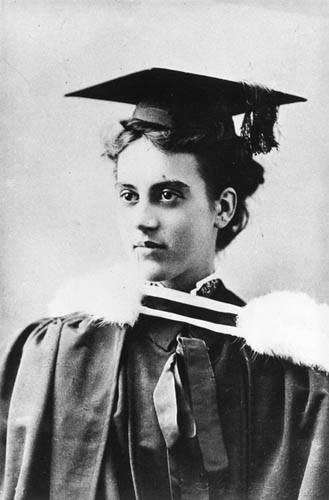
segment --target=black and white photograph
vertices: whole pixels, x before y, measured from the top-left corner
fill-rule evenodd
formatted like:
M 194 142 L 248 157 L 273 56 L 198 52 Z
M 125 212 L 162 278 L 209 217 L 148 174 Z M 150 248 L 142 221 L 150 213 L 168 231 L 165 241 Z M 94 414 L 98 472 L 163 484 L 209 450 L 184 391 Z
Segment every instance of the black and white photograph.
M 329 5 L 327 0 L 184 0 L 32 0 L 28 3 L 5 0 L 1 4 L 1 100 L 0 277 L 1 281 L 0 386 L 0 500 L 329 500 L 329 135 Z

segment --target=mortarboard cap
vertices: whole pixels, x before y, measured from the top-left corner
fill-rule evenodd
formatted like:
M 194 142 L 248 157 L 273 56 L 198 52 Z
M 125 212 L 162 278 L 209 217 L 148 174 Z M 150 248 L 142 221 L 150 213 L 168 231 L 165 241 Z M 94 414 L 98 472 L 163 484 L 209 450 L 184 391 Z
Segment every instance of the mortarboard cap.
M 66 96 L 79 97 L 134 104 L 135 109 L 132 117 L 137 119 L 164 127 L 171 127 L 216 126 L 220 125 L 224 130 L 223 138 L 235 134 L 232 117 L 241 114 L 245 114 L 241 130 L 241 134 L 245 140 L 246 146 L 252 153 L 265 153 L 278 146 L 272 130 L 276 121 L 278 106 L 307 100 L 304 98 L 280 92 L 258 85 L 249 84 L 245 82 L 235 82 L 207 76 L 160 68 L 152 68 L 124 76 L 84 89 L 66 94 Z

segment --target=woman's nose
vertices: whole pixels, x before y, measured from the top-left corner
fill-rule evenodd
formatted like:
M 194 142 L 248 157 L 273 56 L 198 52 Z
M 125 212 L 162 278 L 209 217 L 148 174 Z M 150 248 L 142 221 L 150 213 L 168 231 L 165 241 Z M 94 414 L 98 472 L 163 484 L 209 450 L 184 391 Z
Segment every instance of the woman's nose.
M 141 203 L 138 208 L 136 216 L 136 225 L 139 230 L 144 231 L 156 230 L 159 226 L 159 220 L 158 216 L 154 207 L 152 207 L 150 203 L 141 204 Z

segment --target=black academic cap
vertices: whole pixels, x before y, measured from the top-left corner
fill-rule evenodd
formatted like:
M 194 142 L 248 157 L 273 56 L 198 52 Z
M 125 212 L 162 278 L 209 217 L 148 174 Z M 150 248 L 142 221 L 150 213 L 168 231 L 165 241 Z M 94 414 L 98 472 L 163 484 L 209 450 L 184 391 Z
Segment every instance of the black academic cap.
M 273 133 L 273 127 L 276 121 L 277 109 L 281 105 L 305 101 L 304 98 L 268 89 L 259 85 L 252 85 L 245 82 L 237 82 L 201 75 L 160 68 L 152 68 L 124 76 L 84 89 L 66 94 L 66 96 L 79 97 L 134 104 L 136 106 L 133 117 L 147 122 L 166 127 L 177 126 L 177 123 L 209 123 L 209 117 L 225 124 L 226 129 L 232 131 L 233 123 L 232 119 L 233 115 L 245 114 L 242 129 L 242 134 L 251 153 L 267 152 L 277 145 Z

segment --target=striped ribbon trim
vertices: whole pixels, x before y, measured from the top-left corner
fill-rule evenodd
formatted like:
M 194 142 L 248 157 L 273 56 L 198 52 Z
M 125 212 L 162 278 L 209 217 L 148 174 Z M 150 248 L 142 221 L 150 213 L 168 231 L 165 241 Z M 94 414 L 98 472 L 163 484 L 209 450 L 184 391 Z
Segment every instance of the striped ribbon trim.
M 183 292 L 163 287 L 159 287 L 145 284 L 143 288 L 143 292 L 142 303 L 140 312 L 145 315 L 163 318 L 170 320 L 189 324 L 215 332 L 234 336 L 238 335 L 238 329 L 236 326 L 237 317 L 242 307 L 207 298 L 193 295 Z

